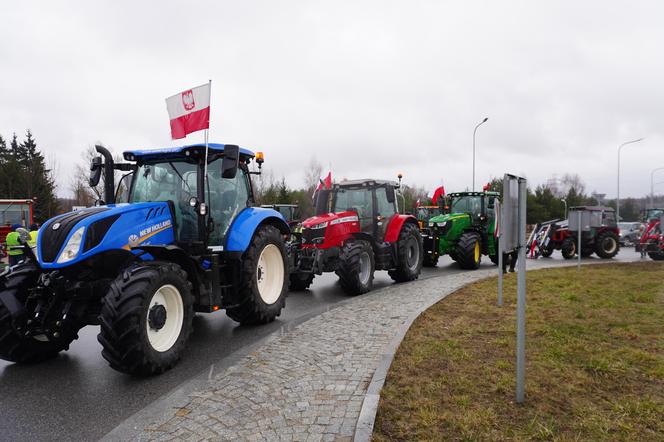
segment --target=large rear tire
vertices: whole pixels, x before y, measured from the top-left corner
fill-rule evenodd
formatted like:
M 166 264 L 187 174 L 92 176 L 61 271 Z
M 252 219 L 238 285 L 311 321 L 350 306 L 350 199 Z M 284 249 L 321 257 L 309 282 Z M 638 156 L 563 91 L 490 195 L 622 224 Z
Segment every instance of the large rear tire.
M 421 235 L 416 225 L 408 223 L 402 227 L 397 244 L 397 269 L 388 271 L 389 276 L 396 282 L 405 282 L 414 280 L 419 277 L 423 263 L 423 245 Z
M 365 241 L 359 240 L 357 241 L 347 241 L 343 246 L 340 258 L 339 266 L 336 272 L 340 279 L 340 282 L 344 290 L 350 295 L 357 295 L 365 293 L 371 290 L 373 286 L 374 273 L 375 267 L 375 259 L 371 245 Z
M 481 239 L 479 234 L 475 232 L 465 232 L 460 238 L 456 247 L 457 252 L 456 254 L 457 258 L 456 260 L 462 269 L 474 270 L 479 268 L 481 261 Z
M 192 322 L 194 314 L 193 305 L 192 286 L 187 277 L 187 273 L 178 264 L 155 261 L 150 263 L 135 265 L 123 271 L 111 284 L 108 292 L 102 301 L 102 309 L 99 317 L 101 326 L 98 340 L 103 347 L 102 355 L 114 369 L 128 374 L 145 376 L 159 374 L 173 367 L 180 359 L 192 330 Z
M 595 252 L 600 258 L 605 259 L 610 259 L 614 257 L 618 253 L 620 248 L 618 235 L 610 231 L 606 231 L 599 234 L 596 240 L 595 245 Z
M 289 279 L 290 280 L 289 287 L 290 291 L 303 291 L 308 289 L 314 280 L 315 274 L 311 273 L 291 273 Z
M 240 304 L 226 310 L 227 315 L 234 320 L 242 324 L 263 324 L 271 322 L 278 317 L 285 306 L 285 299 L 287 295 L 288 275 L 288 266 L 286 250 L 282 236 L 277 228 L 267 225 L 259 228 L 243 256 L 240 292 Z
M 61 330 L 59 337 L 41 335 L 27 337 L 19 333 L 12 324 L 13 319 L 4 304 L 0 301 L 0 358 L 8 361 L 20 363 L 37 363 L 54 357 L 63 350 L 68 350 L 72 341 L 78 338 L 77 332 L 78 328 L 72 329 L 71 325 L 66 329 Z M 10 270 L 8 274 L 3 277 L 1 284 L 0 293 L 16 297 L 20 302 L 25 303 L 28 294 L 28 290 L 36 284 L 39 273 L 36 267 L 30 263 L 25 261 Z

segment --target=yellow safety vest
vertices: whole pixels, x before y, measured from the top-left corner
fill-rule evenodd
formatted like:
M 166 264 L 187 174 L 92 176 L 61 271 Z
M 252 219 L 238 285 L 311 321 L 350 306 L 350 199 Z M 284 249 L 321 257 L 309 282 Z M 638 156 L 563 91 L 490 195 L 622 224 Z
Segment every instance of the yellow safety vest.
M 32 230 L 34 231 L 30 231 L 30 240 L 28 243 L 31 248 L 35 248 L 37 244 L 38 230 Z
M 22 246 L 19 241 L 19 236 L 18 232 L 11 232 L 7 235 L 6 240 L 8 255 L 14 256 L 23 254 Z

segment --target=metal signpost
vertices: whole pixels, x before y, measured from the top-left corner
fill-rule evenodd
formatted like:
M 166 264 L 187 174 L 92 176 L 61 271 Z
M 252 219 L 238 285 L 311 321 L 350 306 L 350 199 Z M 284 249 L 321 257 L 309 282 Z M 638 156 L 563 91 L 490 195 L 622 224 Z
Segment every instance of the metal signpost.
M 516 384 L 516 397 L 517 403 L 523 403 L 525 394 L 525 318 L 526 296 L 526 217 L 527 183 L 526 179 L 505 173 L 503 181 L 503 201 L 500 222 L 499 261 L 499 280 L 498 284 L 499 292 L 498 305 L 502 305 L 502 253 L 518 251 L 517 303 Z
M 496 201 L 496 228 L 495 230 L 498 247 L 497 254 L 498 252 L 498 267 L 499 271 L 498 282 L 498 298 L 497 305 L 502 307 L 503 303 L 503 252 L 502 227 L 503 219 L 502 210 L 502 205 L 500 201 Z
M 578 248 L 577 252 L 578 256 L 577 263 L 577 272 L 580 271 L 581 263 L 581 259 L 582 253 L 581 249 L 582 245 L 582 215 L 581 211 L 578 211 L 578 239 L 577 244 L 578 242 Z

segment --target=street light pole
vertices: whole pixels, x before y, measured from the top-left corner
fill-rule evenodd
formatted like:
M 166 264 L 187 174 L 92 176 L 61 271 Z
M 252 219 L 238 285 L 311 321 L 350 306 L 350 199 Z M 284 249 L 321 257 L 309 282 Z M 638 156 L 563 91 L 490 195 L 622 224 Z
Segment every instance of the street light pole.
M 629 144 L 635 143 L 643 140 L 645 138 L 640 138 L 635 140 L 629 141 L 622 144 L 618 147 L 617 175 L 617 187 L 616 210 L 616 221 L 620 223 L 620 157 L 621 151 L 623 147 Z
M 486 122 L 488 119 L 488 117 L 485 117 L 482 121 L 475 126 L 473 133 L 473 163 L 472 190 L 474 193 L 475 189 L 475 146 L 476 132 L 479 126 Z
M 660 168 L 656 168 L 651 171 L 651 184 L 650 203 L 650 208 L 654 208 L 654 173 L 661 170 L 664 170 L 664 167 L 658 167 Z

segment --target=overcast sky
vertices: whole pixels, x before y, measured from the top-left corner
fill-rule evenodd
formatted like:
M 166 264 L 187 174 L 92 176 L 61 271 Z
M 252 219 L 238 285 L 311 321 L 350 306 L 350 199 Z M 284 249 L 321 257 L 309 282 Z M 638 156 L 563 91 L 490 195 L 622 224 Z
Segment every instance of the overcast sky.
M 0 133 L 6 138 L 30 128 L 49 159 L 57 161 L 59 195 L 68 196 L 70 175 L 84 148 L 100 141 L 118 152 L 135 147 L 157 147 L 184 144 L 171 141 L 164 98 L 212 79 L 211 140 L 265 151 L 267 168 L 299 188 L 303 183 L 303 169 L 313 157 L 332 170 L 334 178 L 391 178 L 402 171 L 406 183 L 434 188 L 443 179 L 448 192 L 471 186 L 473 127 L 486 116 L 490 118 L 477 132 L 477 185 L 506 172 L 526 175 L 533 186 L 556 174 L 579 173 L 588 187 L 615 197 L 617 145 L 640 136 L 646 140 L 623 149 L 621 196 L 642 196 L 649 192 L 651 169 L 664 166 L 664 3 L 660 1 L 455 1 L 277 1 L 153 1 L 5 2 L 1 8 L 0 45 Z M 202 141 L 202 132 L 184 139 L 186 144 Z

